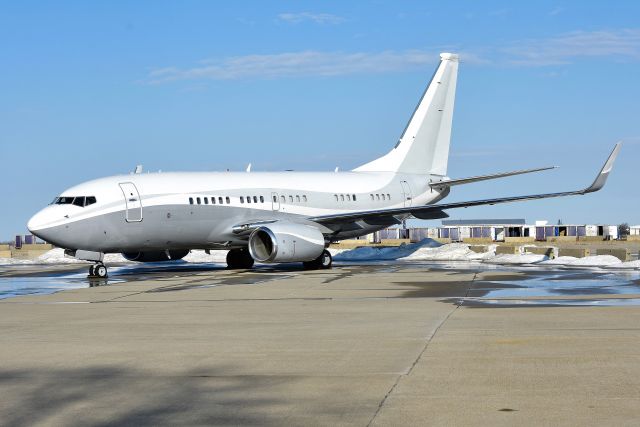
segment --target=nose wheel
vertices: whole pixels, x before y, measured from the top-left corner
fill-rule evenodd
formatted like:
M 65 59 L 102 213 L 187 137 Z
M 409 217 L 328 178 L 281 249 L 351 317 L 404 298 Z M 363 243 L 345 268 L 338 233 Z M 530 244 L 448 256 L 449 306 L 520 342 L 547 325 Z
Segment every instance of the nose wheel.
M 89 268 L 89 277 L 96 278 L 106 278 L 108 277 L 108 273 L 107 268 L 104 264 L 100 263 L 97 263 Z

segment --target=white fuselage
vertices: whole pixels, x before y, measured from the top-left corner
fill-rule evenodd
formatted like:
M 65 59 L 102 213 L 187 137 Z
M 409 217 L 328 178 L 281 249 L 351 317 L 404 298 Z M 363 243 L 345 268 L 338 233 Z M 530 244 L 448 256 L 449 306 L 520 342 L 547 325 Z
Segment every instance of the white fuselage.
M 246 238 L 234 233 L 233 227 L 248 222 L 282 220 L 305 222 L 306 218 L 341 213 L 424 205 L 440 200 L 444 195 L 429 187 L 430 180 L 442 180 L 441 176 L 376 172 L 182 172 L 121 175 L 94 180 L 70 188 L 62 193 L 59 197 L 95 197 L 95 203 L 85 206 L 70 204 L 51 204 L 34 216 L 27 226 L 33 234 L 64 248 L 97 251 L 106 253 L 151 249 L 217 249 L 246 245 Z M 330 240 L 365 235 L 386 225 L 360 223 L 337 231 L 325 230 Z

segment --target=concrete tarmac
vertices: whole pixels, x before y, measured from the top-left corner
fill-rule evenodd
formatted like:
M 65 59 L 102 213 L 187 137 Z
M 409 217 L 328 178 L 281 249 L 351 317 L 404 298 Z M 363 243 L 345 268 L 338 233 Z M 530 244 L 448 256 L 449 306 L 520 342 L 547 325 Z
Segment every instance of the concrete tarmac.
M 554 296 L 556 304 L 520 305 L 526 296 L 505 305 L 480 304 L 491 289 L 506 288 L 529 278 L 533 273 L 434 268 L 426 265 L 342 265 L 328 271 L 301 271 L 296 267 L 234 272 L 216 268 L 159 270 L 127 277 L 124 282 L 45 295 L 10 298 L 0 301 L 0 424 L 9 425 L 412 425 L 637 425 L 640 421 L 640 307 L 633 304 L 590 307 L 562 305 L 562 300 L 573 301 L 593 298 L 635 301 L 640 297 L 637 282 L 623 295 L 611 295 L 604 291 L 585 290 Z

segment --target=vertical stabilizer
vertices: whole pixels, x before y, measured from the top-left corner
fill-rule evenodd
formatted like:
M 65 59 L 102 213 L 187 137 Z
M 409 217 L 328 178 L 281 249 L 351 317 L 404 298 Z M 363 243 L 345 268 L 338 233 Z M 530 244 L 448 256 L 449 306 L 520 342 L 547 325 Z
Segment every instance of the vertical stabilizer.
M 430 83 L 422 97 L 395 147 L 386 155 L 354 169 L 356 171 L 385 171 L 407 173 L 446 175 L 447 169 L 458 66 L 458 55 L 450 53 L 442 53 L 440 63 Z

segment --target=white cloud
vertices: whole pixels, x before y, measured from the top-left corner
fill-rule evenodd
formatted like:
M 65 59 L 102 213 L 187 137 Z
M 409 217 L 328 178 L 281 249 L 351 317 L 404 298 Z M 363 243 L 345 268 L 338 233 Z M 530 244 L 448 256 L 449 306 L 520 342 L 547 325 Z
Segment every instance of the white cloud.
M 500 51 L 507 54 L 506 61 L 512 64 L 531 66 L 540 66 L 568 64 L 579 58 L 592 57 L 615 57 L 635 60 L 640 59 L 640 29 L 625 29 L 612 31 L 577 31 L 546 39 L 532 39 L 516 42 L 507 47 L 500 49 Z
M 548 14 L 550 16 L 556 16 L 560 14 L 565 10 L 564 8 L 559 6 L 551 10 Z
M 156 84 L 174 81 L 221 80 L 321 76 L 334 76 L 356 74 L 367 74 L 408 71 L 435 65 L 439 57 L 438 53 L 446 49 L 391 50 L 375 52 L 332 52 L 312 50 L 266 54 L 253 54 L 202 61 L 194 66 L 179 67 L 175 66 L 153 69 L 145 79 L 146 83 Z M 460 54 L 461 62 L 468 64 L 503 66 L 513 65 L 534 67 L 567 64 L 583 58 L 601 58 L 608 57 L 620 60 L 640 60 L 640 28 L 612 31 L 577 31 L 545 39 L 530 39 L 514 42 L 506 46 L 488 46 L 469 51 L 452 50 Z
M 255 78 L 272 78 L 306 76 L 331 76 L 366 73 L 381 73 L 417 69 L 426 65 L 436 64 L 439 54 L 435 51 L 429 52 L 421 50 L 409 50 L 401 52 L 394 51 L 345 53 L 345 52 L 308 51 L 270 54 L 238 56 L 219 60 L 209 60 L 198 66 L 185 68 L 171 67 L 156 69 L 151 71 L 146 79 L 148 83 L 162 83 L 180 80 L 197 80 L 201 79 L 220 80 Z
M 300 13 L 282 13 L 278 15 L 278 19 L 285 22 L 289 23 L 296 24 L 306 21 L 310 21 L 319 24 L 338 24 L 344 22 L 345 19 L 342 17 L 326 13 L 298 12 Z

